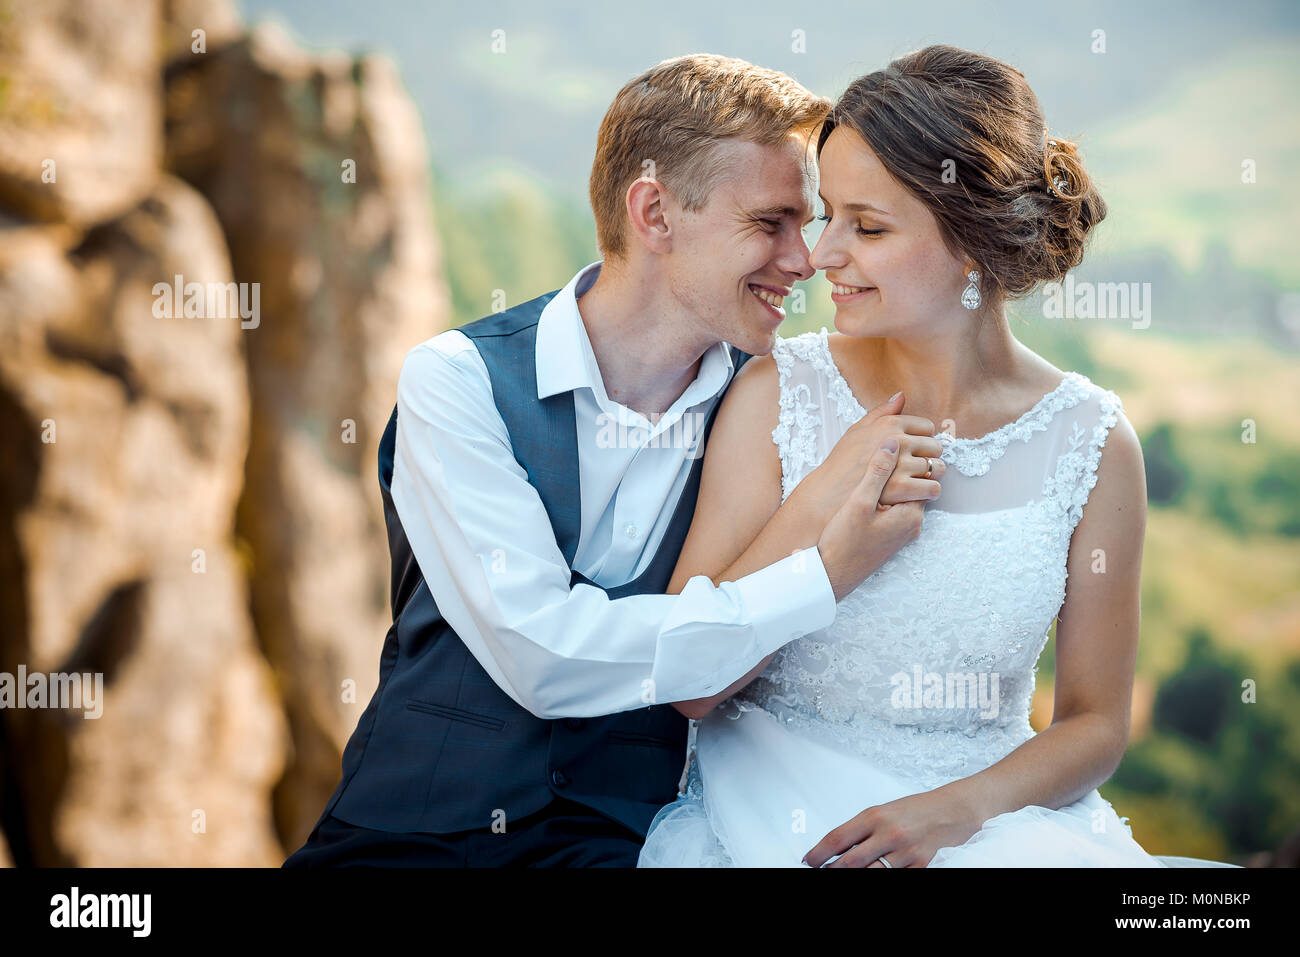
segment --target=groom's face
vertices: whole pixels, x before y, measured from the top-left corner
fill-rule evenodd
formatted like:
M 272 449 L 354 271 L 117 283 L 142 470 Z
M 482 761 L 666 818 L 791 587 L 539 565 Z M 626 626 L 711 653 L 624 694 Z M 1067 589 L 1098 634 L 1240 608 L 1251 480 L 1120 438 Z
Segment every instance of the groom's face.
M 743 141 L 728 141 L 721 146 L 720 165 L 725 171 L 714 185 L 704 208 L 691 212 L 675 209 L 676 228 L 668 266 L 671 295 L 698 321 L 710 337 L 757 355 L 770 353 L 777 328 L 785 316 L 784 303 L 794 283 L 814 275 L 801 229 L 811 220 L 816 189 L 816 164 L 810 158 L 807 135 L 793 134 L 779 145 L 766 147 Z

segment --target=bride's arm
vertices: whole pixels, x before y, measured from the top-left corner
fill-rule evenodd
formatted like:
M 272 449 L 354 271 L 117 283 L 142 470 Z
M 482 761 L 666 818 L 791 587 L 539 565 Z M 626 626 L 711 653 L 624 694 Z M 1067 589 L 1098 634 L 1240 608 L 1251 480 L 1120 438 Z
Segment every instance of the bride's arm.
M 1033 804 L 1055 809 L 1075 801 L 1106 781 L 1119 765 L 1127 745 L 1140 621 L 1140 576 L 1146 516 L 1145 472 L 1140 441 L 1122 411 L 1108 436 L 1084 514 L 1074 533 L 1068 560 L 1067 592 L 1056 626 L 1054 709 L 1051 725 L 991 767 L 956 784 L 982 820 Z M 1104 559 L 1103 571 L 1096 570 L 1098 552 Z
M 743 366 L 724 397 L 708 440 L 695 513 L 667 592 L 677 595 L 691 577 L 703 573 L 717 585 L 761 568 L 802 548 L 815 546 L 823 526 L 811 509 L 800 510 L 807 503 L 795 490 L 782 508 L 781 465 L 777 448 L 770 438 L 778 420 L 778 372 L 771 357 L 754 357 Z M 766 656 L 748 673 L 714 696 L 672 703 L 686 717 L 700 718 L 760 675 L 775 655 Z
M 1118 766 L 1127 744 L 1140 615 L 1140 576 L 1146 513 L 1145 473 L 1140 442 L 1122 411 L 1110 432 L 1098 467 L 1097 480 L 1073 537 L 1067 564 L 1067 594 L 1057 621 L 1054 712 L 1051 725 L 987 769 L 941 787 L 869 809 L 827 834 L 807 855 L 807 863 L 818 868 L 837 853 L 843 855 L 828 867 L 882 866 L 876 859 L 886 854 L 892 866 L 925 866 L 939 847 L 961 845 L 992 817 L 1032 805 L 1056 809 L 1074 802 L 1105 781 Z M 1096 551 L 1104 553 L 1105 572 L 1093 571 Z
M 938 441 L 932 438 L 933 424 L 919 417 L 896 414 L 902 403 L 886 403 L 869 413 L 846 434 L 822 468 L 807 477 L 782 504 L 782 473 L 778 450 L 771 438 L 779 417 L 779 380 L 774 360 L 769 356 L 751 358 L 737 375 L 723 399 L 709 437 L 694 516 L 667 592 L 677 595 L 691 577 L 703 574 L 717 585 L 743 577 L 803 549 L 818 547 L 837 601 L 920 530 L 922 499 L 938 495 L 939 483 L 907 475 L 911 450 L 938 457 Z M 853 493 L 862 491 L 863 475 L 887 434 L 902 440 L 896 462 L 902 466 L 880 482 L 896 500 L 913 495 L 916 500 L 902 502 L 888 523 L 868 518 L 854 520 L 861 533 L 848 549 L 824 542 L 822 536 L 830 520 Z M 674 707 L 691 718 L 702 717 L 759 675 L 775 655 L 769 655 L 738 681 L 710 697 L 674 702 Z
M 821 528 L 808 521 L 798 521 L 800 503 L 793 495 L 778 527 L 784 531 L 780 538 L 791 546 L 781 551 L 749 548 L 781 507 L 781 466 L 777 450 L 770 437 L 779 417 L 777 371 L 771 357 L 755 357 L 746 362 L 724 396 L 707 443 L 694 516 L 667 591 L 671 594 L 679 593 L 691 576 L 705 574 L 717 584 L 750 573 L 801 548 L 815 546 Z M 766 442 L 758 441 L 766 429 Z M 781 533 L 774 529 L 770 539 Z

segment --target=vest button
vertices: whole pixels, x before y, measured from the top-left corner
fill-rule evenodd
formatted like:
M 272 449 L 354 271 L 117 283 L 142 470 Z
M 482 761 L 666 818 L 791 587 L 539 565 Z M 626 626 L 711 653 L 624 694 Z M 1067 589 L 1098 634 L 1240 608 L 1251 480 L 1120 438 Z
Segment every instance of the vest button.
M 567 728 L 574 731 L 581 730 L 585 725 L 585 720 L 581 718 L 571 718 L 564 719 Z
M 551 776 L 552 783 L 557 787 L 565 787 L 569 782 L 567 775 L 566 776 L 562 770 L 557 769 L 552 771 Z

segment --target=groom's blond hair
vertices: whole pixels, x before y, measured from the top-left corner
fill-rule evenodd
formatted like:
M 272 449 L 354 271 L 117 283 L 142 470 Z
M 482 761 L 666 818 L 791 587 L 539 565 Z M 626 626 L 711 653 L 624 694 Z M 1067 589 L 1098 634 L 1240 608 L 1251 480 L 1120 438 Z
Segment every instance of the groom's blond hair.
M 630 184 L 649 174 L 667 187 L 687 211 L 704 208 L 714 185 L 727 166 L 725 157 L 717 147 L 721 141 L 734 138 L 765 146 L 777 145 L 792 133 L 807 133 L 810 137 L 832 108 L 830 100 L 814 94 L 784 73 L 760 67 L 740 59 L 708 54 L 696 54 L 665 60 L 627 83 L 616 96 L 601 123 L 589 187 L 599 246 L 605 259 L 620 258 L 626 254 L 625 196 Z

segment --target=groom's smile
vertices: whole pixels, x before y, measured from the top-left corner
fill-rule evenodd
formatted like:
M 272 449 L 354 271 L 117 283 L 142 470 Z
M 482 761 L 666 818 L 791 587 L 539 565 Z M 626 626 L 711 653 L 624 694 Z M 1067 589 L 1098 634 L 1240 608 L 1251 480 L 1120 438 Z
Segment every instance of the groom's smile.
M 766 307 L 778 325 L 784 319 L 786 314 L 783 305 L 784 300 L 790 293 L 790 288 L 782 286 L 762 285 L 751 282 L 748 286 L 751 293 Z

